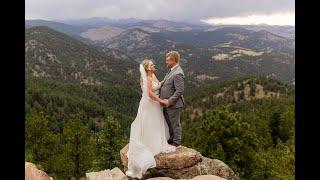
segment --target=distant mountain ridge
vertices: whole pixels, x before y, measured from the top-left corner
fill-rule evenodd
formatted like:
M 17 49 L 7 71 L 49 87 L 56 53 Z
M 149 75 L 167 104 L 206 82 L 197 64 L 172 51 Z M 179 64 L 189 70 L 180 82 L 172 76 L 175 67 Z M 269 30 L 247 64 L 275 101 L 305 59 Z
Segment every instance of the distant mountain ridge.
M 104 49 L 97 47 L 88 45 L 67 35 L 49 28 L 47 27 L 35 27 L 26 29 L 25 48 L 26 74 L 38 77 L 43 77 L 70 82 L 75 82 L 87 84 L 100 84 L 104 83 L 116 85 L 126 84 L 126 85 L 130 84 L 134 85 L 138 84 L 138 64 L 122 53 L 116 50 Z
M 26 28 L 29 28 L 37 26 L 46 26 L 60 32 L 71 35 L 78 35 L 82 32 L 86 31 L 90 28 L 92 28 L 92 27 L 88 25 L 84 25 L 80 26 L 67 24 L 59 22 L 43 20 L 38 19 L 40 20 L 26 20 L 25 23 Z
M 217 32 L 210 32 L 206 33 L 200 32 L 178 32 L 152 33 L 138 28 L 126 30 L 109 40 L 102 42 L 97 42 L 97 45 L 108 48 L 117 49 L 127 54 L 138 62 L 145 58 L 149 58 L 154 60 L 160 73 L 166 72 L 165 55 L 169 50 L 176 50 L 181 53 L 181 65 L 189 78 L 187 82 L 194 85 L 211 82 L 228 78 L 238 77 L 250 74 L 261 74 L 270 75 L 286 81 L 291 80 L 294 76 L 294 54 L 290 53 L 290 46 L 286 44 L 288 39 L 271 34 L 262 32 L 257 32 L 249 31 L 243 28 L 234 29 L 229 27 L 227 32 L 222 29 L 218 29 Z M 241 33 L 245 34 L 250 40 L 240 38 Z M 287 48 L 289 52 L 283 52 L 279 50 Z M 211 33 L 212 37 L 208 37 Z M 211 42 L 212 46 L 209 45 Z
M 253 49 L 260 50 L 276 50 L 281 51 L 294 52 L 294 40 L 279 36 L 264 30 L 256 31 L 247 30 L 246 28 L 238 27 L 224 27 L 211 31 L 198 31 L 176 32 L 171 32 L 157 33 L 164 38 L 174 41 L 184 43 L 192 44 L 201 47 L 213 46 L 221 43 L 225 43 L 229 42 L 232 44 Z
M 26 27 L 35 26 L 39 26 L 47 24 L 49 28 L 50 27 L 59 31 L 59 29 L 54 27 L 58 24 L 60 25 L 68 25 L 74 27 L 78 27 L 77 31 L 78 35 L 83 32 L 85 32 L 89 29 L 98 29 L 106 25 L 124 29 L 133 28 L 140 28 L 151 32 L 170 31 L 191 31 L 195 30 L 212 31 L 225 27 L 241 27 L 250 30 L 257 31 L 261 30 L 265 30 L 278 35 L 292 39 L 296 38 L 295 37 L 295 26 L 288 26 L 268 25 L 264 24 L 258 25 L 211 25 L 201 22 L 197 23 L 193 22 L 173 21 L 164 19 L 152 20 L 137 19 L 133 18 L 123 19 L 97 18 L 89 18 L 85 19 L 79 19 L 59 20 L 55 20 L 51 21 L 47 20 L 26 20 Z
M 249 30 L 257 31 L 264 30 L 280 36 L 286 37 L 291 39 L 295 39 L 295 26 L 285 25 L 284 26 L 276 25 L 259 24 L 257 25 L 214 25 L 205 31 L 212 31 L 225 27 L 240 27 L 245 28 Z

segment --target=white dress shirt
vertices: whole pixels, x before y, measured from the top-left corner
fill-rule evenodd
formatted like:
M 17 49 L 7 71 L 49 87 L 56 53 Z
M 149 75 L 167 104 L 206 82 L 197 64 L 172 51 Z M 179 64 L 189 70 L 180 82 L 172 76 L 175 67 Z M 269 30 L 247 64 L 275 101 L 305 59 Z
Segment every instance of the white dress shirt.
M 178 66 L 179 64 L 177 62 L 177 64 L 173 66 L 170 70 L 171 70 Z

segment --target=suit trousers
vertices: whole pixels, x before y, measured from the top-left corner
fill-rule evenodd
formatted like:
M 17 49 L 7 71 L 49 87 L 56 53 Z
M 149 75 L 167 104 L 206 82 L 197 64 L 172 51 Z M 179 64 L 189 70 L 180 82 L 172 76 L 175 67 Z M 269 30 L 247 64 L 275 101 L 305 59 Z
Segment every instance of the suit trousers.
M 181 143 L 181 129 L 182 131 L 180 120 L 180 114 L 183 108 L 169 108 L 163 107 L 163 110 L 164 116 L 168 125 L 169 129 L 170 138 L 169 139 L 174 140 L 172 141 L 180 145 Z

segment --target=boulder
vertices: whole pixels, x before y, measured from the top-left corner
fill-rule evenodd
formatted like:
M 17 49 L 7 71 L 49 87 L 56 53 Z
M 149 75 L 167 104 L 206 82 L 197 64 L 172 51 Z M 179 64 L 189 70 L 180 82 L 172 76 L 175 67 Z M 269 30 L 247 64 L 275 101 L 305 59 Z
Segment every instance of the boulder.
M 184 146 L 180 146 L 175 152 L 165 153 L 161 153 L 155 156 L 155 158 L 157 165 L 156 167 L 148 169 L 148 171 L 143 175 L 142 179 L 165 178 L 164 180 L 172 178 L 173 179 L 190 179 L 195 178 L 202 179 L 206 179 L 215 177 L 215 179 L 221 178 L 219 179 L 237 180 L 238 178 L 231 168 L 221 161 L 217 159 L 212 159 L 204 157 L 197 151 L 193 149 Z M 128 160 L 126 154 L 128 150 L 128 143 L 124 148 L 120 150 L 120 154 L 123 166 L 124 173 L 127 169 Z M 215 175 L 213 176 L 198 176 L 200 175 Z
M 52 177 L 48 176 L 44 171 L 38 169 L 35 165 L 35 164 L 29 162 L 25 162 L 25 180 L 52 180 Z
M 191 179 L 192 180 L 225 180 L 227 179 L 223 178 L 213 175 L 201 175 L 197 176 Z M 167 177 L 156 177 L 147 179 L 148 180 L 174 180 L 174 179 Z M 177 179 L 180 180 L 188 180 L 186 179 Z
M 174 180 L 174 179 L 167 177 L 156 177 L 147 179 L 148 180 Z
M 128 179 L 126 175 L 117 167 L 116 167 L 112 169 L 113 170 L 107 169 L 102 171 L 86 173 L 86 176 L 87 180 L 126 180 Z
M 223 178 L 213 175 L 201 175 L 197 176 L 191 179 L 194 180 L 225 180 L 227 179 Z
M 156 155 L 155 159 L 156 159 L 157 168 L 170 169 L 177 169 L 175 170 L 182 169 L 187 167 L 191 167 L 195 165 L 200 161 L 201 161 L 201 157 L 202 157 L 200 153 L 190 148 L 187 148 L 182 146 L 181 148 L 177 148 L 175 152 L 169 153 L 161 153 L 157 155 Z

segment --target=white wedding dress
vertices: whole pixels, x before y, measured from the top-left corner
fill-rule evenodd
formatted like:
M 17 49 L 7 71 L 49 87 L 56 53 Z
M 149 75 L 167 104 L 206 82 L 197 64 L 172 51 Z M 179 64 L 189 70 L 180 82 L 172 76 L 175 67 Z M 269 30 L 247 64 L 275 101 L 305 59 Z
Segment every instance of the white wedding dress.
M 156 166 L 156 162 L 154 156 L 162 152 L 166 153 L 171 152 L 176 150 L 176 147 L 166 143 L 169 138 L 169 131 L 168 126 L 164 117 L 162 107 L 160 103 L 151 99 L 148 95 L 147 88 L 147 84 L 146 73 L 142 65 L 140 65 L 140 71 L 142 79 L 141 87 L 142 89 L 142 98 L 141 98 L 136 118 L 131 125 L 129 145 L 129 149 L 127 153 L 128 161 L 128 170 L 126 171 L 126 175 L 136 178 L 142 178 L 142 175 L 146 172 L 148 168 L 152 168 Z M 155 77 L 152 84 L 153 93 L 159 94 L 159 90 L 161 86 L 157 79 Z

